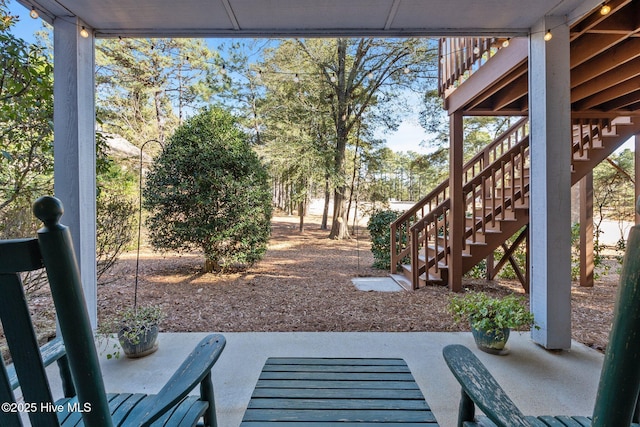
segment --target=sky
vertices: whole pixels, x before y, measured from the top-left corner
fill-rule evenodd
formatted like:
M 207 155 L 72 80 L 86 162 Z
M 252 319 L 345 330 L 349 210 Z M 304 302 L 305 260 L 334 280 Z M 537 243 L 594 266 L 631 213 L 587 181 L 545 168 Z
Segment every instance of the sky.
M 418 118 L 419 109 L 418 100 L 411 101 L 415 106 L 415 112 L 409 114 L 395 132 L 387 132 L 377 131 L 375 137 L 386 140 L 386 145 L 392 150 L 397 152 L 402 151 L 406 152 L 411 151 L 424 154 L 430 151 L 426 148 L 421 146 L 420 143 L 429 137 L 424 129 L 419 125 Z M 12 28 L 12 32 L 17 36 L 27 41 L 34 41 L 34 33 L 42 28 L 42 21 L 39 19 L 34 19 L 30 18 L 28 10 L 14 0 L 9 0 L 9 9 L 11 13 L 20 17 L 19 22 Z M 624 144 L 617 150 L 618 152 L 627 148 L 634 150 L 633 138 Z M 209 46 L 215 46 L 220 43 L 212 41 Z
M 388 147 L 394 151 L 412 151 L 420 153 L 426 153 L 429 151 L 419 144 L 427 138 L 427 134 L 418 122 L 418 107 L 416 104 L 415 114 L 409 114 L 405 120 L 399 126 L 397 131 L 388 133 L 380 132 L 375 133 L 377 138 L 386 139 Z M 9 0 L 8 4 L 11 15 L 18 15 L 20 18 L 18 22 L 12 29 L 13 34 L 29 42 L 35 41 L 34 33 L 42 29 L 42 21 L 39 19 L 32 19 L 29 15 L 29 10 L 19 4 L 14 0 Z M 213 47 L 220 43 L 213 41 L 209 45 Z

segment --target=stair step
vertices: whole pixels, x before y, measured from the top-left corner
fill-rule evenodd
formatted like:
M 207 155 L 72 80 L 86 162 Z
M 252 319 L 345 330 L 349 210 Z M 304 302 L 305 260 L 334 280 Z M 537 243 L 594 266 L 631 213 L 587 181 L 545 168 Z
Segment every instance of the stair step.
M 425 284 L 436 284 L 445 285 L 447 284 L 441 276 L 430 273 L 428 276 L 424 274 L 420 276 L 420 280 Z
M 467 238 L 466 241 L 466 245 L 469 246 L 486 246 L 486 242 L 482 241 L 478 241 L 480 240 L 476 239 L 475 243 L 472 238 Z M 480 236 L 482 236 L 481 234 Z
M 396 274 L 390 274 L 390 277 L 400 286 L 404 289 L 408 291 L 414 290 L 413 289 L 410 279 L 409 281 L 404 275 Z

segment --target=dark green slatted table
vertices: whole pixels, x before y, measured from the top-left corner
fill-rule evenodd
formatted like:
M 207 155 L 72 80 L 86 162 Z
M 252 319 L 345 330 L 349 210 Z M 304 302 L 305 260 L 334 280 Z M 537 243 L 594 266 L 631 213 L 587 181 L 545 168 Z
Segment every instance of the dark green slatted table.
M 269 358 L 265 363 L 240 427 L 283 427 L 376 426 L 384 427 L 438 426 L 435 418 L 407 365 L 403 359 L 321 358 Z

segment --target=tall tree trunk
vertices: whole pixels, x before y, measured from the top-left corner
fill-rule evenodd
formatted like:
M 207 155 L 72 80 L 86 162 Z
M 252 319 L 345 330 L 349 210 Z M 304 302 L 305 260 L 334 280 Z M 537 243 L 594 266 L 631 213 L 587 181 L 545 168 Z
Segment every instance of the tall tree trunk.
M 345 203 L 346 199 L 343 192 L 347 189 L 345 185 L 335 189 L 334 196 L 334 201 L 333 222 L 329 238 L 338 239 L 347 239 L 350 237 L 347 225 Z
M 302 233 L 304 230 L 304 222 L 305 208 L 305 204 L 302 200 L 301 202 L 300 200 L 298 209 L 299 219 L 299 231 Z
M 164 124 L 165 120 L 163 111 L 162 110 L 162 97 L 163 91 L 154 91 L 154 103 L 156 114 L 156 118 L 158 133 L 158 139 L 162 145 L 165 141 L 165 133 Z
M 331 231 L 328 238 L 339 239 L 349 239 L 349 233 L 346 218 L 346 210 L 345 157 L 348 134 L 349 133 L 347 123 L 349 119 L 349 98 L 346 86 L 345 75 L 347 43 L 346 39 L 339 39 L 337 43 L 338 49 L 338 73 L 337 106 L 334 112 L 334 118 L 336 125 L 336 149 L 334 159 L 334 170 L 340 182 L 336 187 L 334 193 L 334 208 Z
M 353 171 L 351 179 L 351 182 L 349 190 L 349 197 L 347 210 L 346 217 L 347 223 L 348 223 L 352 205 L 353 199 L 355 192 L 355 188 L 356 172 L 358 171 L 358 167 L 357 163 L 359 146 L 360 140 L 360 127 L 358 124 L 358 128 L 356 138 L 356 144 L 353 159 Z
M 321 226 L 321 230 L 328 230 L 327 222 L 328 224 L 328 214 L 330 199 L 330 195 L 329 176 L 327 173 L 325 176 L 325 188 L 324 192 L 325 196 L 323 210 Z

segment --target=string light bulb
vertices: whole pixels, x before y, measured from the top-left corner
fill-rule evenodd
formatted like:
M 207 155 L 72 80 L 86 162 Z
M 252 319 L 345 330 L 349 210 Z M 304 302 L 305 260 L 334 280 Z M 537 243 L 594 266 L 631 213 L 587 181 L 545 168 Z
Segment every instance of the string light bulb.
M 299 83 L 300 79 L 298 74 L 296 73 L 293 80 L 294 80 L 295 83 Z
M 608 2 L 603 2 L 602 6 L 600 10 L 600 14 L 604 16 L 605 15 L 609 14 L 611 11 L 611 7 L 606 3 Z
M 219 71 L 221 75 L 225 76 L 227 72 L 226 68 L 227 67 L 223 64 Z
M 473 53 L 474 55 L 478 55 L 480 53 L 480 49 L 479 46 L 475 45 L 473 49 Z
M 543 38 L 544 38 L 545 41 L 550 41 L 553 37 L 553 36 L 550 29 L 548 29 Z
M 333 73 L 330 78 L 330 81 L 334 83 L 338 80 L 337 79 L 335 73 Z
M 375 77 L 374 76 L 373 72 L 369 71 L 367 75 L 367 78 L 371 80 Z
M 510 42 L 510 38 L 508 38 L 503 41 L 502 46 L 503 47 L 505 48 L 509 46 Z
M 82 26 L 80 31 L 80 35 L 84 38 L 88 38 L 89 37 L 89 33 L 85 26 Z
M 407 66 L 405 66 L 403 70 L 404 75 L 405 74 L 409 74 L 411 71 L 409 67 Z
M 35 19 L 39 18 L 39 14 L 36 9 L 32 6 L 31 10 L 29 14 L 31 18 Z

